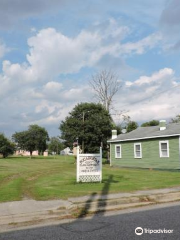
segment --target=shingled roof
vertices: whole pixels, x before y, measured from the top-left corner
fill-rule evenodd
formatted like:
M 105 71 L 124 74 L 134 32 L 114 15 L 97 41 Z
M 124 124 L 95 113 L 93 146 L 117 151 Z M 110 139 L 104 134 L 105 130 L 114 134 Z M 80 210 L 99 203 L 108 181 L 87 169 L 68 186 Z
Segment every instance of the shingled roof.
M 166 125 L 166 129 L 161 131 L 159 126 L 144 127 L 140 127 L 128 133 L 118 135 L 117 138 L 108 140 L 108 142 L 114 142 L 127 141 L 145 139 L 160 138 L 174 136 L 180 136 L 180 123 L 174 123 Z

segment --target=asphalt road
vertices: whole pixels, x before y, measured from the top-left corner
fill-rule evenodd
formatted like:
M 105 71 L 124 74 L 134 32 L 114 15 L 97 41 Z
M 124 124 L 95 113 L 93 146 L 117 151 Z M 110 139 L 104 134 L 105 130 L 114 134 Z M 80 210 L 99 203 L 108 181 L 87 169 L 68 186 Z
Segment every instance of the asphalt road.
M 97 215 L 88 220 L 82 219 L 74 220 L 73 222 L 69 223 L 43 227 L 30 229 L 26 229 L 12 232 L 2 233 L 0 235 L 0 240 L 84 240 L 82 239 L 89 240 L 118 240 L 147 239 L 156 239 L 160 240 L 163 239 L 172 240 L 170 239 L 176 240 L 180 239 L 180 205 L 177 206 L 167 207 L 135 212 L 131 212 L 123 214 L 122 213 L 111 216 Z M 142 235 L 136 235 L 134 230 L 138 227 L 142 227 L 143 231 Z M 169 233 L 153 233 L 152 230 L 160 231 L 169 230 Z M 150 231 L 152 232 L 150 235 Z

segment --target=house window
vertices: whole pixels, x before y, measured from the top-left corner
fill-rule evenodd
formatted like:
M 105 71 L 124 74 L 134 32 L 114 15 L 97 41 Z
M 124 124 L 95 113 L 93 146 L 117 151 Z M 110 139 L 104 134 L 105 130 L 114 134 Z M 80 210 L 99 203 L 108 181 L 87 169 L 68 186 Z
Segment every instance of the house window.
M 134 144 L 134 158 L 142 158 L 142 152 L 141 143 L 138 143 Z
M 159 144 L 160 157 L 169 157 L 169 142 L 167 141 L 160 141 Z
M 115 158 L 121 158 L 121 145 L 115 145 Z

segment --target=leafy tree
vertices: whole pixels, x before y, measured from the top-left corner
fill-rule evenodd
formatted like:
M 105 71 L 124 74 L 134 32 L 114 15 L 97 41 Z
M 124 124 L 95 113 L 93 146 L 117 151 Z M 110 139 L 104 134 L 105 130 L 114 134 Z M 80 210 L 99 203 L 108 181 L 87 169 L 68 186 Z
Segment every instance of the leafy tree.
M 13 154 L 15 150 L 15 145 L 10 141 L 2 134 L 0 134 L 0 154 L 4 155 L 3 156 L 3 158 L 5 158 L 9 155 Z
M 180 114 L 178 115 L 174 118 L 171 119 L 170 123 L 180 123 Z
M 37 125 L 30 125 L 27 131 L 17 132 L 12 136 L 13 139 L 16 143 L 18 148 L 22 149 L 23 150 L 29 151 L 31 156 L 33 151 L 38 150 L 40 154 L 41 153 L 44 152 L 47 148 L 47 142 L 49 139 L 48 133 L 47 132 L 44 128 Z
M 61 150 L 65 149 L 64 148 L 64 145 L 60 140 L 58 137 L 52 137 L 50 140 L 49 144 L 48 145 L 48 150 L 50 153 L 55 152 L 57 153 L 55 154 L 59 154 Z
M 39 153 L 43 153 L 47 148 L 47 141 L 49 141 L 49 137 L 48 133 L 45 128 L 41 127 L 37 125 L 30 125 L 28 130 L 30 134 L 30 136 L 34 137 L 35 135 L 35 141 L 36 147 L 39 152 Z
M 138 129 L 138 125 L 137 122 L 133 121 L 130 121 L 127 125 L 126 130 L 127 128 L 127 132 L 130 132 L 136 129 L 137 127 Z
M 92 153 L 95 152 L 99 152 L 99 148 L 102 144 L 104 152 L 107 148 L 107 139 L 111 137 L 111 130 L 114 129 L 112 119 L 108 112 L 101 104 L 89 103 L 82 103 L 75 106 L 74 109 L 70 112 L 68 117 L 66 117 L 65 121 L 62 121 L 59 128 L 61 132 L 61 138 L 67 141 L 65 143 L 67 147 L 72 147 L 74 141 L 78 141 L 85 153 L 86 152 Z
M 159 121 L 157 120 L 151 120 L 151 121 L 143 123 L 141 126 L 142 127 L 154 126 L 158 126 L 159 125 Z

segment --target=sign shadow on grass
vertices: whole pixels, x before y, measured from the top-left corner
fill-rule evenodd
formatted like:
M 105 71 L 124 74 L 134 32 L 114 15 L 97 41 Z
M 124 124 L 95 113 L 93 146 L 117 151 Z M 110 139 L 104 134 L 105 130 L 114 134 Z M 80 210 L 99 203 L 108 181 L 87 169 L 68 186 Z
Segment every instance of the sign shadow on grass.
M 103 215 L 106 211 L 108 196 L 109 191 L 111 183 L 115 182 L 117 182 L 113 180 L 113 175 L 109 175 L 107 179 L 103 181 L 104 185 L 101 191 L 100 195 L 99 195 L 95 192 L 92 193 L 89 198 L 86 202 L 84 206 L 79 213 L 77 218 L 81 218 L 85 217 L 89 214 L 93 212 L 95 217 L 97 213 Z

